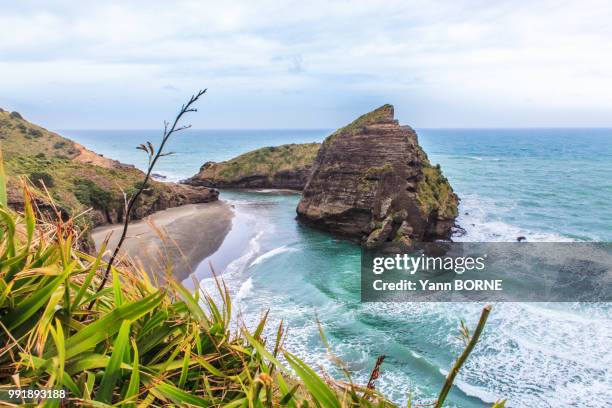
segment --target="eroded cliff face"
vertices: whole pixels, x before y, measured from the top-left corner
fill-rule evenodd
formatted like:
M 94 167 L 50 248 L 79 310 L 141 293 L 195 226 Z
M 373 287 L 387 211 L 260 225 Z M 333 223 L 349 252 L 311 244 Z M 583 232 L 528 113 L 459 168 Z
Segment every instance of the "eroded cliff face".
M 312 171 L 297 208 L 298 219 L 311 225 L 356 239 L 371 248 L 390 241 L 409 245 L 414 241 L 429 241 L 439 239 L 449 239 L 457 214 L 458 199 L 438 166 L 431 166 L 424 151 L 419 147 L 416 133 L 410 127 L 401 127 L 395 119 L 393 106 L 385 105 L 359 118 L 330 136 L 322 144 L 315 160 Z

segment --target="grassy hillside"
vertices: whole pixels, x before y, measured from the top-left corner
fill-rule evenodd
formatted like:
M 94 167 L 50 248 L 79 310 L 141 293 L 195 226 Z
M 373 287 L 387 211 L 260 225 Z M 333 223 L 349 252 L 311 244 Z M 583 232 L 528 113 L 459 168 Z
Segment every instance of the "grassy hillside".
M 95 209 L 79 220 L 94 225 L 120 221 L 123 216 L 124 193 L 129 195 L 134 192 L 143 178 L 143 173 L 137 169 L 103 157 L 87 150 L 78 144 L 55 133 L 33 124 L 22 118 L 20 114 L 3 111 L 0 114 L 0 147 L 3 152 L 6 170 L 9 178 L 9 202 L 16 207 L 22 207 L 19 178 L 26 177 L 31 181 L 35 189 L 42 193 L 44 183 L 55 203 L 68 215 L 76 215 L 90 208 Z M 151 187 L 138 203 L 141 208 L 149 208 L 159 199 L 160 195 L 167 194 L 168 187 L 160 183 L 151 182 Z
M 0 139 L 5 157 L 10 157 L 18 155 L 23 155 L 34 156 L 39 155 L 51 158 L 70 160 L 79 155 L 79 151 L 73 142 L 43 128 L 33 124 L 24 119 L 16 112 L 0 111 Z

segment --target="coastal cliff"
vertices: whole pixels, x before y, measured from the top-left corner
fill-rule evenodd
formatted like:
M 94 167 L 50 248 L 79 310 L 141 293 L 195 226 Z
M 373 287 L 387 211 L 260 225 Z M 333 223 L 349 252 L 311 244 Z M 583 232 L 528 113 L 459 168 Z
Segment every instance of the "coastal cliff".
M 200 172 L 192 177 L 183 181 L 184 184 L 219 188 L 264 188 L 302 190 L 310 175 L 313 163 L 320 145 L 316 142 L 306 144 L 288 144 L 275 147 L 265 147 L 244 154 L 227 161 L 217 163 L 213 162 L 207 162 L 200 168 Z
M 408 245 L 415 241 L 427 241 L 450 238 L 457 214 L 458 198 L 439 167 L 431 165 L 425 153 L 418 144 L 417 134 L 411 128 L 399 125 L 394 118 L 394 108 L 390 105 L 384 105 L 338 130 L 326 138 L 317 154 L 312 171 L 297 208 L 298 219 L 307 224 L 356 239 L 368 247 L 375 247 L 385 242 L 397 242 Z
M 96 226 L 123 221 L 125 204 L 124 194 L 128 197 L 138 188 L 144 177 L 143 172 L 133 167 L 105 157 L 87 149 L 79 144 L 27 121 L 19 113 L 0 110 L 0 144 L 8 177 L 8 200 L 11 207 L 19 209 L 23 207 L 23 195 L 19 180 L 20 176 L 28 178 L 35 189 L 39 191 L 37 205 L 42 209 L 51 209 L 51 203 L 44 199 L 46 186 L 56 208 L 66 216 L 75 215 L 86 212 L 80 219 L 91 226 Z M 141 218 L 153 212 L 185 204 L 210 202 L 218 199 L 218 192 L 214 189 L 151 181 L 139 200 L 133 214 L 134 218 Z

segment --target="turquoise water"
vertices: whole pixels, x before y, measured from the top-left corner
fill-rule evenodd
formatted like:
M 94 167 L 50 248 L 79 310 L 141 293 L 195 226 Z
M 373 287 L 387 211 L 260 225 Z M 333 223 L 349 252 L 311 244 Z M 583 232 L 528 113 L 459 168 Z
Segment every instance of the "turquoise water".
M 359 247 L 297 224 L 294 219 L 298 195 L 223 191 L 221 197 L 235 205 L 234 227 L 219 252 L 201 264 L 196 273 L 205 284 L 209 284 L 208 260 L 223 273 L 245 322 L 253 322 L 268 308 L 275 323 L 282 319 L 290 326 L 285 346 L 309 362 L 336 375 L 337 371 L 326 357 L 314 322 L 318 315 L 335 353 L 346 361 L 357 382 L 366 382 L 377 355 L 387 355 L 377 386 L 398 402 L 405 401 L 409 393 L 421 403 L 433 402 L 448 369 L 462 348 L 457 329 L 462 318 L 473 328 L 483 305 L 470 303 L 456 304 L 360 304 L 359 299 Z M 552 129 L 526 130 L 434 130 L 419 130 L 420 141 L 434 163 L 440 163 L 461 199 L 459 224 L 468 232 L 460 241 L 512 241 L 522 234 L 532 241 L 590 240 L 612 241 L 612 130 Z M 612 387 L 610 346 L 612 342 L 611 310 L 608 304 L 548 304 L 509 303 L 495 304 L 484 337 L 462 370 L 449 399 L 449 406 L 484 407 L 499 397 L 508 398 L 510 407 L 554 407 L 565 406 L 598 407 L 609 406 Z M 191 176 L 206 160 L 223 160 L 256 147 L 283 143 L 321 141 L 328 130 L 255 131 L 190 131 L 173 140 L 169 149 L 178 153 L 166 159 L 157 171 L 174 180 Z M 142 166 L 145 158 L 139 158 L 134 146 L 156 134 L 145 131 L 67 131 L 62 133 L 105 155 Z

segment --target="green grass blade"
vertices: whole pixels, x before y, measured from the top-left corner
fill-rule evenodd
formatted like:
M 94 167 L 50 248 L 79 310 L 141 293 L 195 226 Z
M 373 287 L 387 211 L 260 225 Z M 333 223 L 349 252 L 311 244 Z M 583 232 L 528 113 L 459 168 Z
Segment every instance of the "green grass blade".
M 67 358 L 71 358 L 81 353 L 92 349 L 99 343 L 112 336 L 119 331 L 122 320 L 135 320 L 154 310 L 156 306 L 160 303 L 165 295 L 164 292 L 159 291 L 136 302 L 125 304 L 115 309 L 98 320 L 88 325 L 68 339 L 66 343 L 66 354 Z M 52 354 L 55 350 L 50 350 L 48 354 Z
M 3 322 L 9 329 L 13 329 L 26 321 L 42 308 L 47 301 L 76 265 L 76 261 L 74 261 L 62 274 L 51 280 L 51 282 L 24 300 L 14 309 L 3 318 Z
M 132 399 L 135 401 L 137 397 L 140 385 L 139 360 L 139 355 L 137 345 L 135 341 L 132 341 L 132 346 L 134 353 L 131 376 L 130 375 L 130 380 L 125 396 L 125 400 L 132 401 Z M 128 402 L 125 407 L 133 407 L 135 406 L 134 402 Z
M 73 300 L 73 304 L 75 309 L 81 305 L 81 301 L 87 290 L 101 262 L 102 257 L 106 249 L 106 242 L 104 242 L 101 247 L 98 254 L 95 259 L 93 263 L 89 268 L 89 271 L 86 277 Z
M 87 372 L 86 377 L 85 385 L 84 386 L 83 399 L 86 400 L 90 400 L 94 388 L 95 382 L 95 376 L 92 372 Z
M 63 331 L 62 326 L 60 321 L 56 319 L 56 328 L 50 327 L 50 331 L 54 340 L 56 347 L 58 351 L 57 358 L 56 387 L 61 389 L 64 375 L 65 361 L 65 340 Z
M 180 389 L 184 388 L 186 382 L 188 371 L 189 373 L 190 355 L 191 355 L 190 350 L 186 349 L 184 353 L 183 363 L 180 376 L 178 385 Z
M 7 191 L 7 183 L 8 181 L 4 167 L 3 156 L 1 146 L 0 147 L 0 205 L 6 207 L 8 206 L 7 202 L 8 198 Z
M 27 244 L 24 249 L 24 251 L 29 251 L 29 247 L 32 241 L 33 236 L 35 227 L 35 223 L 36 221 L 31 201 L 31 196 L 27 188 L 24 188 L 24 212 L 26 224 L 27 240 Z
M 158 395 L 158 397 L 168 399 L 177 404 L 190 406 L 203 407 L 207 407 L 211 405 L 208 400 L 184 391 L 168 383 L 162 382 L 151 389 L 151 392 Z
M 245 331 L 244 335 L 253 348 L 261 355 L 267 359 L 271 362 L 278 368 L 286 372 L 288 371 L 286 367 L 284 367 L 282 363 L 263 347 L 263 345 L 252 336 Z
M 115 268 L 112 268 L 112 272 L 113 288 L 115 300 L 115 306 L 121 306 L 123 302 L 122 292 L 120 287 L 121 283 L 116 270 Z
M 115 385 L 121 374 L 120 369 L 124 354 L 129 341 L 130 321 L 124 320 L 121 324 L 120 330 L 115 340 L 112 354 L 101 381 L 95 400 L 106 403 L 112 403 L 113 392 Z
M 340 408 L 341 406 L 339 401 L 336 395 L 318 375 L 309 367 L 303 362 L 295 356 L 289 353 L 285 353 L 285 358 L 296 373 L 304 383 L 304 384 L 314 399 L 327 408 Z

